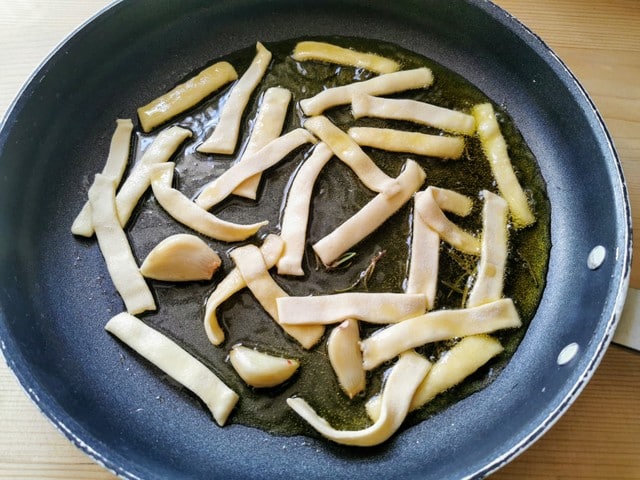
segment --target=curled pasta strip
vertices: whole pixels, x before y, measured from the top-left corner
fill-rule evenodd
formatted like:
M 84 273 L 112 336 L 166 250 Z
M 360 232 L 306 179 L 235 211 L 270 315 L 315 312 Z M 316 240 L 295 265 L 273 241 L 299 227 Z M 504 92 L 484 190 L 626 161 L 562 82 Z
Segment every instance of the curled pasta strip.
M 326 420 L 319 416 L 303 398 L 295 397 L 287 399 L 287 404 L 323 436 L 337 443 L 354 446 L 371 446 L 379 444 L 385 441 L 395 433 L 406 417 L 410 403 L 416 389 L 425 376 L 430 366 L 429 362 L 415 352 L 404 352 L 392 368 L 385 382 L 381 396 L 381 403 L 380 414 L 374 424 L 362 430 L 354 431 L 343 431 L 334 429 Z
M 217 308 L 226 300 L 233 295 L 247 286 L 246 282 L 238 269 L 234 267 L 216 287 L 207 299 L 205 307 L 204 324 L 205 331 L 210 342 L 215 345 L 221 344 L 224 340 L 225 336 L 224 332 L 220 326 L 216 314 Z M 269 234 L 264 240 L 260 248 L 260 252 L 262 256 L 267 270 L 273 267 L 280 256 L 284 246 L 283 242 L 277 235 Z

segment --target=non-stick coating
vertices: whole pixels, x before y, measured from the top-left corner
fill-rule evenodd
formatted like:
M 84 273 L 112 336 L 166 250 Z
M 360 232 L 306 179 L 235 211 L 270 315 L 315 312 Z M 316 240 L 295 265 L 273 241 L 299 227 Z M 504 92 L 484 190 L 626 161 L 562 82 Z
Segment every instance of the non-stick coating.
M 480 1 L 255 1 L 181 1 L 140 0 L 115 4 L 69 39 L 35 74 L 9 112 L 0 135 L 0 333 L 5 356 L 33 400 L 71 440 L 110 469 L 127 478 L 350 478 L 455 478 L 486 474 L 515 456 L 558 418 L 584 386 L 608 345 L 626 290 L 630 260 L 629 206 L 620 168 L 607 133 L 590 101 L 566 69 L 538 38 L 494 5 Z M 218 428 L 194 398 L 127 353 L 102 328 L 109 317 L 122 309 L 94 242 L 74 239 L 69 232 L 70 222 L 83 204 L 87 179 L 101 167 L 116 117 L 130 117 L 135 108 L 218 56 L 251 44 L 301 36 L 332 34 L 384 39 L 426 55 L 467 78 L 509 111 L 539 161 L 552 205 L 552 249 L 545 297 L 522 344 L 504 373 L 490 387 L 403 433 L 382 446 L 366 450 L 343 448 L 307 438 L 282 438 L 240 426 Z M 587 255 L 598 244 L 608 251 L 604 264 L 594 272 L 587 268 Z M 576 356 L 563 367 L 556 362 L 561 349 L 574 341 L 580 347 Z

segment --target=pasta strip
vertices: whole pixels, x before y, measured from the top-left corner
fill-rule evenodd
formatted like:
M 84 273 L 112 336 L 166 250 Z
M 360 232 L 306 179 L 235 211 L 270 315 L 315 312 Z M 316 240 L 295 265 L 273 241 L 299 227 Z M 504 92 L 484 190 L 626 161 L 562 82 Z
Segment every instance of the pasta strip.
M 148 132 L 183 112 L 191 108 L 226 84 L 237 78 L 237 73 L 232 65 L 227 62 L 219 62 L 206 68 L 195 76 L 137 110 L 140 123 L 144 131 Z
M 296 325 L 317 324 L 330 324 L 339 323 L 347 319 L 352 318 L 372 323 L 395 323 L 421 314 L 426 311 L 426 297 L 421 294 L 351 292 L 337 294 L 310 296 L 288 296 L 277 299 L 278 316 L 282 324 Z
M 204 209 L 209 209 L 229 196 L 237 186 L 250 177 L 267 169 L 281 161 L 291 152 L 305 143 L 314 143 L 315 139 L 309 132 L 299 127 L 273 140 L 255 153 L 245 158 L 242 162 L 234 164 L 219 177 L 205 185 L 194 202 Z
M 305 160 L 297 172 L 289 190 L 281 222 L 281 237 L 284 242 L 284 253 L 277 262 L 278 274 L 283 275 L 305 275 L 302 266 L 311 199 L 315 182 L 317 177 L 324 166 L 333 156 L 333 151 L 324 143 L 317 144 L 311 156 Z
M 381 399 L 381 409 L 379 418 L 374 424 L 362 430 L 356 431 L 342 431 L 334 429 L 326 420 L 319 416 L 305 400 L 299 397 L 287 398 L 287 404 L 323 436 L 330 440 L 341 444 L 355 446 L 371 446 L 379 444 L 385 441 L 395 433 L 402 423 L 407 415 L 410 403 L 416 389 L 425 376 L 430 366 L 429 362 L 415 352 L 406 352 L 400 356 L 399 360 L 392 368 L 383 388 Z
M 369 92 L 359 93 L 352 98 L 352 111 L 354 118 L 371 117 L 408 121 L 440 129 L 448 132 L 465 135 L 472 135 L 475 131 L 476 126 L 474 116 L 457 111 L 437 106 L 420 101 L 407 99 L 398 99 L 380 98 Z
M 232 154 L 236 147 L 243 113 L 249 101 L 251 95 L 263 77 L 271 61 L 272 54 L 258 41 L 256 47 L 256 54 L 251 64 L 247 70 L 232 88 L 220 114 L 219 121 L 213 132 L 196 150 L 203 153 L 213 153 Z
M 388 360 L 409 349 L 421 346 L 425 344 L 448 339 L 496 331 L 501 329 L 521 327 L 521 322 L 512 300 L 508 297 L 478 307 L 463 309 L 440 310 L 429 312 L 423 315 L 403 321 L 380 330 L 361 342 L 364 368 L 370 370 Z
M 112 317 L 106 325 L 105 329 L 175 380 L 198 396 L 205 404 L 218 424 L 223 427 L 240 397 L 202 363 L 170 339 L 132 315 L 126 313 L 122 313 Z
M 101 174 L 110 178 L 116 186 L 120 184 L 123 175 L 127 164 L 130 152 L 133 124 L 130 119 L 116 119 L 116 128 L 112 136 L 109 153 Z M 93 228 L 91 220 L 91 209 L 89 201 L 87 201 L 77 216 L 72 225 L 71 230 L 72 234 L 88 237 L 93 236 Z
M 452 190 L 433 186 L 430 186 L 429 189 L 435 201 L 442 210 L 453 213 L 456 215 L 464 217 L 470 214 L 473 207 L 473 202 L 471 198 Z
M 530 207 L 526 196 L 515 174 L 510 160 L 506 143 L 499 127 L 493 107 L 490 103 L 476 105 L 472 110 L 477 123 L 477 129 L 483 150 L 489 162 L 500 193 L 509 206 L 516 228 L 522 228 L 535 223 L 535 217 Z
M 144 278 L 140 272 L 125 233 L 119 223 L 116 212 L 115 197 L 115 185 L 112 179 L 101 174 L 97 174 L 93 184 L 88 193 L 92 216 L 92 224 L 95 231 L 100 250 L 105 260 L 107 268 L 114 286 L 122 298 L 129 313 L 136 314 L 150 310 L 156 310 L 154 298 Z
M 320 325 L 288 325 L 281 323 L 276 302 L 280 298 L 289 296 L 286 292 L 277 284 L 269 274 L 260 250 L 255 245 L 246 245 L 232 250 L 230 255 L 251 292 L 266 311 L 282 328 L 285 332 L 299 342 L 304 348 L 309 349 L 318 342 L 324 333 L 324 327 Z
M 380 74 L 389 73 L 399 70 L 400 66 L 397 62 L 379 55 L 360 52 L 328 43 L 315 41 L 302 41 L 297 43 L 292 55 L 292 58 L 297 61 L 303 61 L 314 60 L 361 68 Z
M 349 135 L 359 146 L 366 146 L 394 152 L 402 152 L 447 159 L 459 159 L 464 149 L 464 139 L 460 137 L 433 135 L 385 128 L 363 127 L 353 127 L 348 130 Z
M 217 308 L 226 300 L 239 291 L 246 287 L 247 285 L 239 270 L 234 267 L 216 287 L 207 300 L 205 308 L 204 323 L 205 331 L 210 342 L 215 345 L 221 344 L 224 340 L 225 336 L 224 332 L 220 326 L 216 314 Z M 267 271 L 274 266 L 282 251 L 284 246 L 283 242 L 277 235 L 269 234 L 265 239 L 260 249 Z
M 433 365 L 431 369 L 416 391 L 411 403 L 410 411 L 421 407 L 431 400 L 437 395 L 449 389 L 458 384 L 495 356 L 503 351 L 503 347 L 499 341 L 486 335 L 472 335 L 464 338 L 439 358 Z
M 260 104 L 247 145 L 241 157 L 240 161 L 255 153 L 271 141 L 277 138 L 281 134 L 291 98 L 291 92 L 285 88 L 277 87 L 270 87 L 265 93 Z M 252 199 L 256 199 L 257 191 L 261 177 L 261 173 L 257 173 L 243 182 L 234 189 L 233 194 Z
M 439 234 L 441 238 L 462 252 L 474 255 L 480 255 L 480 241 L 475 237 L 465 231 L 456 225 L 447 218 L 433 196 L 433 191 L 430 187 L 423 191 L 418 193 L 415 200 L 416 210 L 422 219 L 428 226 Z
M 153 193 L 159 204 L 177 221 L 202 234 L 215 239 L 229 242 L 242 241 L 255 234 L 262 226 L 267 225 L 268 221 L 245 225 L 237 224 L 220 219 L 191 201 L 179 191 L 171 187 L 175 163 L 169 162 L 150 167 Z
M 423 67 L 410 70 L 399 71 L 385 74 L 363 81 L 326 89 L 312 97 L 300 101 L 300 106 L 304 114 L 308 116 L 319 115 L 327 109 L 337 106 L 351 103 L 354 95 L 358 93 L 373 95 L 385 95 L 409 90 L 429 87 L 433 82 L 433 76 L 430 69 Z
M 351 168 L 367 188 L 378 193 L 383 192 L 387 195 L 393 195 L 398 189 L 396 181 L 383 172 L 349 135 L 334 124 L 327 118 L 323 116 L 316 116 L 305 120 L 304 127 L 328 145 L 336 156 Z
M 421 186 L 425 178 L 425 174 L 421 167 L 413 160 L 407 160 L 405 167 L 396 180 L 400 188 L 396 194 L 390 197 L 382 193 L 378 194 L 359 211 L 343 223 L 332 232 L 314 244 L 313 249 L 325 265 L 329 265 L 338 258 L 351 247 L 359 242 L 382 225 L 392 215 L 404 205 Z
M 434 307 L 437 290 L 439 265 L 440 236 L 425 223 L 420 216 L 414 210 L 410 253 L 409 270 L 405 292 L 410 293 L 420 293 L 425 295 L 427 302 L 428 311 Z
M 500 299 L 503 293 L 503 283 L 508 253 L 508 237 L 507 228 L 508 206 L 505 200 L 495 194 L 485 190 L 482 194 L 484 198 L 483 217 L 483 228 L 481 252 L 477 276 L 468 298 L 467 307 L 474 307 Z

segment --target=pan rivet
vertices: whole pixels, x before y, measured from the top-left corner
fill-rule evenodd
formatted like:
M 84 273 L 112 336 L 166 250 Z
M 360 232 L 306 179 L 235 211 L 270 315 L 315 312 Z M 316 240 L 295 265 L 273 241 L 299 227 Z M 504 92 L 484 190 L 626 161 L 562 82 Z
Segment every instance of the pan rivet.
M 562 349 L 557 358 L 557 365 L 564 365 L 571 361 L 579 351 L 579 345 L 574 342 L 567 345 Z
M 589 269 L 594 270 L 600 267 L 604 261 L 606 257 L 606 249 L 602 245 L 598 245 L 592 249 L 588 256 L 587 263 Z

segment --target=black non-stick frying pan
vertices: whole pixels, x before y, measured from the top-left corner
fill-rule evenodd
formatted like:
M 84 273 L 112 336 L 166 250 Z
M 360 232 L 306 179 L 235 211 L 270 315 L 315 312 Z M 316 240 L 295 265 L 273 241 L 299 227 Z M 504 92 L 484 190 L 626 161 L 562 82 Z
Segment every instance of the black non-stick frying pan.
M 569 71 L 536 36 L 495 5 L 484 1 L 367 1 L 355 0 L 302 2 L 281 0 L 187 1 L 139 0 L 115 4 L 79 30 L 40 67 L 9 111 L 0 133 L 0 344 L 11 368 L 37 405 L 78 447 L 124 478 L 455 478 L 483 476 L 506 464 L 545 432 L 571 404 L 595 370 L 612 336 L 626 292 L 630 265 L 631 237 L 629 206 L 621 169 L 609 137 L 595 108 Z M 539 161 L 552 207 L 552 244 L 546 289 L 535 318 L 507 368 L 490 386 L 423 422 L 405 430 L 383 446 L 368 450 L 344 448 L 309 438 L 275 436 L 236 424 L 220 429 L 192 397 L 157 375 L 143 362 L 127 362 L 127 369 L 118 368 L 122 349 L 102 329 L 108 317 L 122 309 L 94 243 L 72 241 L 68 226 L 86 198 L 82 181 L 101 168 L 115 118 L 125 116 L 212 59 L 259 41 L 266 42 L 309 35 L 347 35 L 390 41 L 431 58 L 466 78 L 507 109 Z M 589 252 L 600 245 L 607 254 L 599 268 L 588 268 Z

